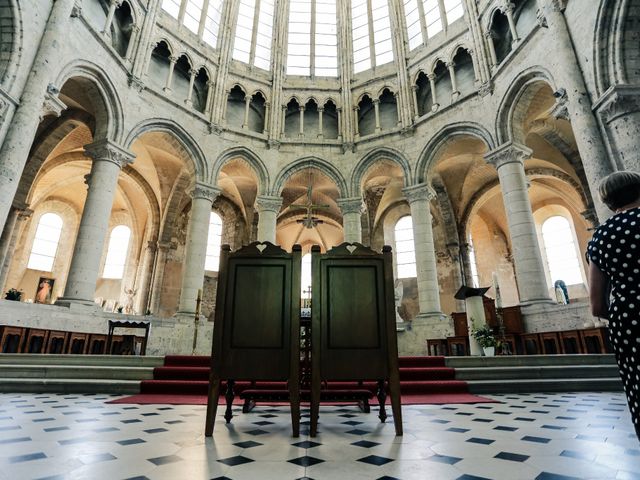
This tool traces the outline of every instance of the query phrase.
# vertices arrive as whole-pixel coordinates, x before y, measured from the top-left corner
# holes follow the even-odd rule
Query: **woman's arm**
[[[608,280],[604,274],[593,261],[589,263],[589,291],[591,310],[592,316],[603,318],[608,318],[609,289]]]

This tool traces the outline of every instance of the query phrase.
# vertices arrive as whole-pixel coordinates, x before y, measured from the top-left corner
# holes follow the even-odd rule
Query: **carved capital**
[[[506,1],[501,4],[499,8],[502,12],[506,14],[509,13],[513,13],[513,12],[515,8],[515,4],[508,1]]]
[[[609,88],[596,103],[596,109],[604,122],[609,123],[620,117],[630,114],[640,112],[640,87],[623,85],[617,85]]]
[[[17,210],[17,220],[19,221],[23,221],[28,219],[32,216],[34,212],[33,210],[26,207],[21,209]]]
[[[217,197],[221,193],[221,189],[217,187],[201,182],[196,182],[191,194],[192,199],[204,199],[212,203]]]
[[[539,26],[543,28],[548,28],[548,25],[546,17],[543,10],[539,8],[538,8],[536,12],[536,19]]]
[[[259,195],[256,199],[256,206],[259,213],[269,211],[277,213],[280,211],[283,201],[283,197],[277,196]]]
[[[274,149],[279,150],[281,143],[281,142],[275,139],[271,138],[267,141],[267,147],[270,149]]]
[[[343,154],[347,152],[355,152],[356,150],[356,146],[354,142],[343,142],[342,145],[342,152]]]
[[[175,65],[179,59],[179,57],[172,55],[170,56],[169,57],[169,61],[170,63]]]
[[[570,115],[568,107],[569,101],[566,95],[562,96],[564,97],[557,98],[554,106],[551,111],[551,116],[557,119],[561,119],[565,120],[570,121]]]
[[[128,83],[130,87],[135,89],[139,92],[141,92],[146,88],[142,79],[132,74],[130,74],[128,79]]]
[[[171,242],[158,242],[157,245],[158,252],[166,254],[168,251],[172,246]]]
[[[43,106],[40,118],[41,121],[45,116],[52,115],[59,117],[61,114],[67,107],[58,97],[60,92],[58,88],[52,84],[48,84],[47,88],[43,102]]]
[[[489,29],[483,33],[484,37],[490,40],[492,40],[496,38],[497,36],[495,32],[493,30]]]
[[[478,94],[483,97],[489,95],[493,94],[493,84],[489,81],[482,83],[478,88]]]
[[[85,146],[84,148],[85,154],[93,159],[93,161],[106,161],[114,163],[121,169],[125,166],[133,162],[136,156],[135,154],[123,148],[112,140],[104,139]]]
[[[590,224],[592,228],[596,228],[599,224],[597,213],[593,205],[590,205],[586,210],[580,213],[585,220]]]
[[[219,135],[221,135],[224,130],[222,126],[219,125],[214,123],[210,123],[208,129],[209,127],[209,133]]]
[[[360,215],[363,211],[363,201],[361,197],[353,197],[349,198],[341,198],[337,199],[337,203],[343,215],[356,213]]]
[[[155,252],[157,249],[157,243],[153,241],[148,241],[146,245],[146,250],[151,254],[155,253]]]
[[[436,197],[436,193],[432,186],[426,183],[423,183],[403,188],[402,191],[409,204],[420,201],[424,201],[429,202]]]
[[[72,9],[71,16],[73,18],[80,18],[82,15],[82,8],[81,1],[79,0],[74,5]]]
[[[446,63],[446,67],[450,69],[455,68],[455,62],[451,61]]]
[[[532,150],[526,146],[511,142],[508,142],[493,150],[487,153],[484,157],[487,162],[491,164],[497,169],[498,169],[507,164],[517,162],[524,166],[524,160],[531,157]]]

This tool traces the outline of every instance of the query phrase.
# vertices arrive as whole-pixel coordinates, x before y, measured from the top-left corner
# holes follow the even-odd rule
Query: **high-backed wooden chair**
[[[20,353],[26,332],[26,329],[22,327],[8,326],[0,326],[0,353]]]
[[[390,394],[396,434],[401,436],[403,432],[401,409],[392,263],[391,247],[385,245],[382,255],[360,244],[344,243],[322,255],[318,246],[312,247],[312,369],[310,435],[315,437],[317,430],[322,381],[349,381],[378,380],[379,417],[383,423],[386,419],[385,403],[387,387]]]
[[[70,332],[62,331],[50,330],[48,336],[45,348],[43,353],[52,354],[62,354],[66,352],[67,344]]]
[[[88,340],[90,334],[86,333],[74,332],[70,332],[65,353],[70,354],[85,354],[88,346]]]
[[[97,355],[101,355],[106,353],[107,334],[90,334],[86,350],[86,354]]]
[[[295,244],[291,254],[268,242],[255,242],[234,252],[226,245],[222,245],[216,299],[211,367],[205,429],[205,436],[212,436],[222,380],[227,380],[225,420],[229,423],[232,417],[233,388],[235,380],[263,381],[287,381],[291,408],[292,429],[294,438],[299,436],[300,412],[300,394],[299,379],[300,347],[301,247]]]
[[[48,330],[41,329],[37,329],[29,328],[27,332],[26,339],[23,345],[22,353],[39,354],[45,353],[45,349],[49,333]]]

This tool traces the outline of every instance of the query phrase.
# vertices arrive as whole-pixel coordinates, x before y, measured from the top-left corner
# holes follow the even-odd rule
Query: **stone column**
[[[491,62],[491,68],[494,69],[498,63],[497,58],[497,54],[495,48],[494,41],[494,36],[493,31],[489,30],[484,33],[489,51],[490,58]]]
[[[531,156],[532,151],[524,146],[512,143],[507,143],[486,154],[485,159],[497,169],[505,208],[513,252],[520,302],[524,305],[551,302],[548,289],[543,262],[528,192],[528,186],[524,168],[524,160]]]
[[[380,103],[379,99],[374,99],[373,101],[375,117],[375,132],[380,132],[381,130],[380,116],[379,109],[379,103]]]
[[[276,244],[276,234],[277,216],[282,205],[283,199],[279,196],[260,195],[256,199],[256,204],[258,213],[257,240],[262,242],[266,241]]]
[[[20,99],[20,104],[16,109],[0,150],[0,226],[4,226],[6,221],[38,127],[48,86],[52,78],[58,75],[60,66],[59,61],[62,53],[59,45],[60,39],[64,38],[70,28],[70,21],[71,13],[75,4],[75,0],[57,0],[53,5],[43,34],[39,42],[40,47],[30,68],[28,77]]]
[[[450,62],[446,64],[446,65],[448,69],[451,81],[452,91],[452,100],[454,101],[459,97],[460,93],[458,90],[455,69],[455,64],[454,62]]]
[[[597,102],[596,108],[606,130],[610,145],[610,150],[613,154],[618,168],[631,171],[640,172],[640,150],[639,146],[640,132],[640,87],[628,85],[617,85],[609,88]]]
[[[85,154],[93,159],[90,177],[88,181],[88,190],[76,240],[63,297],[59,298],[56,303],[69,306],[73,304],[93,305],[96,285],[111,213],[118,177],[122,168],[134,159],[135,155],[110,140],[100,140],[92,144],[85,146]]]
[[[155,315],[159,315],[160,306],[162,295],[162,290],[164,282],[164,273],[168,254],[171,244],[158,242],[157,247],[152,284],[150,295],[151,295],[149,310]]]
[[[305,107],[303,106],[299,106],[299,137],[304,137],[304,115]]]
[[[242,128],[247,130],[248,126],[249,114],[250,109],[251,97],[247,95],[245,95],[245,107],[243,121]]]
[[[4,292],[5,283],[10,269],[12,255],[8,252],[14,252],[18,234],[20,230],[16,225],[18,221],[22,221],[31,217],[34,212],[25,205],[18,207],[13,206],[5,227],[0,238],[0,292]]]
[[[357,107],[353,107],[353,109],[354,115],[353,113],[354,121],[354,138],[357,139],[360,137],[359,126],[358,117],[359,107],[355,106]]]
[[[138,37],[140,33],[140,27],[134,24],[132,27],[131,33],[125,56],[125,60],[132,62],[133,60],[133,56],[135,45],[138,40]]]
[[[281,138],[284,138],[286,133],[286,120],[287,108],[286,104],[281,106],[282,111],[281,118],[281,130],[280,134]]]
[[[344,241],[351,243],[362,243],[362,238],[361,215],[363,211],[363,201],[361,197],[353,197],[351,198],[341,198],[336,201],[343,214],[343,221]]]
[[[167,77],[166,84],[164,88],[165,93],[170,93],[172,89],[172,87],[171,89],[172,83],[175,66],[178,60],[178,58],[174,56],[170,56],[169,59],[170,64],[169,65],[169,71]]]
[[[439,104],[437,100],[437,96],[435,78],[435,74],[430,72],[427,76],[429,80],[430,84],[430,88],[432,99],[432,111],[435,112],[439,109]]]
[[[210,112],[212,108],[213,93],[213,89],[214,85],[212,81],[209,80],[207,83],[207,96],[206,101],[205,112]]]
[[[434,316],[442,316],[439,294],[439,290],[436,255],[433,236],[430,202],[436,195],[435,191],[427,184],[419,184],[402,189],[410,206],[413,227],[416,263],[419,307],[421,316],[425,317]]]
[[[323,113],[324,109],[322,107],[318,108],[318,131],[317,138],[322,139],[323,137]]]
[[[394,93],[394,100],[396,101],[397,125],[398,127],[402,126],[402,109],[398,93]],[[409,108],[408,105],[407,108]]]
[[[263,127],[263,132],[261,132],[265,135],[268,135],[269,130],[270,112],[270,104],[269,102],[265,102],[265,111]]]
[[[418,119],[420,116],[417,93],[418,87],[415,83],[412,87],[413,97],[413,104],[415,113],[414,117],[414,121]]]
[[[141,272],[138,283],[136,287],[138,291],[136,310],[138,313],[144,315],[149,307],[150,294],[151,290],[151,284],[154,266],[154,259],[156,251],[156,242],[149,241],[144,249],[140,268]]]
[[[212,203],[220,193],[220,189],[204,183],[196,182],[192,195],[192,201],[191,214],[186,242],[185,255],[182,276],[182,285],[178,310],[177,314],[194,314],[196,307],[197,291],[203,288],[204,280],[206,253]]]
[[[473,286],[473,276],[471,264],[471,258],[470,254],[472,246],[468,243],[464,243],[460,245],[460,253],[462,265],[463,280],[465,285],[469,286]]]
[[[102,33],[107,36],[111,35],[110,34],[110,30],[113,20],[116,9],[122,4],[122,0],[110,0],[109,8],[103,29]]]
[[[188,107],[191,107],[193,103],[192,100],[193,96],[193,92],[195,80],[196,77],[198,72],[190,68],[189,72],[190,78],[189,82],[188,93],[185,103]]]
[[[502,8],[502,9],[506,16],[508,21],[513,40],[512,43],[515,49],[515,45],[520,39],[516,27],[515,19],[514,18],[513,13],[515,6],[512,2],[507,2]]]

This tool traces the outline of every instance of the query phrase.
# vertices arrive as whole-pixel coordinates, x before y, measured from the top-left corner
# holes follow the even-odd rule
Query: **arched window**
[[[577,255],[577,251],[573,236],[571,227],[568,220],[561,216],[553,216],[546,219],[542,225],[542,233],[549,271],[551,276],[552,283],[558,280],[562,280],[568,285],[581,284],[583,281]]]
[[[308,253],[302,256],[301,265],[301,299],[310,299],[311,297],[312,274],[311,267],[311,255],[312,254]]]
[[[477,260],[475,254],[475,250],[472,239],[473,238],[469,237],[469,260],[472,278],[472,286],[478,289],[479,285],[479,276],[477,266]]]
[[[233,58],[266,70],[270,69],[274,8],[275,0],[240,0],[239,11],[237,19],[233,52]]]
[[[51,272],[53,267],[63,224],[61,217],[53,213],[45,213],[40,217],[36,231],[28,263],[28,268],[36,270]]]
[[[412,220],[410,216],[404,216],[396,223],[395,230],[395,245],[397,272],[397,278],[417,277],[416,268],[415,249]]]
[[[218,271],[219,265],[220,253],[222,234],[222,218],[216,213],[211,211],[209,226],[207,244],[205,266],[205,270],[212,271]]]
[[[121,279],[123,278],[128,252],[131,233],[131,229],[124,225],[118,225],[111,231],[103,273],[103,278],[112,279]]]

